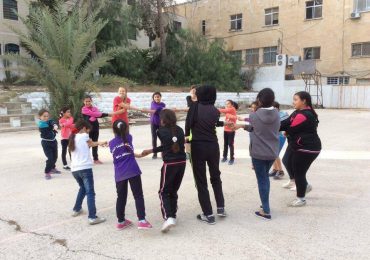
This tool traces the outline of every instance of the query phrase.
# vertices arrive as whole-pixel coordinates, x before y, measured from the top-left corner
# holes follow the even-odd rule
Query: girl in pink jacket
[[[60,115],[59,124],[61,128],[61,137],[62,155],[63,169],[68,170],[70,170],[70,167],[68,166],[66,157],[67,153],[67,149],[69,141],[69,138],[72,132],[72,130],[75,126],[74,123],[74,119],[71,114],[71,111],[69,107],[65,107],[61,110]]]

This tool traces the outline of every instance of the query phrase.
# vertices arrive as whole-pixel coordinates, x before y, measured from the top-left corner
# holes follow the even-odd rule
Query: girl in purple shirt
[[[116,120],[113,125],[113,129],[115,136],[109,143],[110,151],[112,153],[115,173],[115,178],[117,194],[116,209],[117,219],[118,217],[117,229],[121,230],[132,225],[131,221],[125,218],[125,208],[127,200],[128,184],[129,182],[135,201],[138,220],[138,229],[149,229],[153,227],[145,218],[145,208],[141,178],[141,171],[136,161],[135,157],[139,158],[143,156],[134,153],[134,150],[132,142],[132,136],[130,135],[127,123],[122,120]]]

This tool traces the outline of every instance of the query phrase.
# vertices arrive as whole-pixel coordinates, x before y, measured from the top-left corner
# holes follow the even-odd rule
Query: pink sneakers
[[[147,229],[151,229],[152,227],[152,226],[148,221],[144,220],[145,221],[139,221],[138,224],[138,229],[145,229],[143,230]]]
[[[121,222],[117,223],[117,224],[116,226],[119,231],[124,229],[132,225],[133,223],[129,220],[126,219],[124,222],[120,223]]]

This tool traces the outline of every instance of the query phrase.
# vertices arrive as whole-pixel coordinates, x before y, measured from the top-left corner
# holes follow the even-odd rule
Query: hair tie
[[[119,122],[117,125],[118,128],[120,128],[123,123],[124,122]]]
[[[175,135],[172,139],[173,142],[176,143],[178,139],[177,138]]]
[[[79,131],[77,128],[73,128],[72,130],[72,134],[76,134],[80,132]]]

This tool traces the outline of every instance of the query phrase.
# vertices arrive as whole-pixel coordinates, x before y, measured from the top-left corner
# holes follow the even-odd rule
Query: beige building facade
[[[370,84],[370,0],[317,0],[313,1],[297,0],[200,0],[175,6],[175,12],[177,16],[187,21],[187,27],[200,33],[211,40],[218,38],[224,39],[227,49],[242,58],[244,66],[271,66],[276,64],[276,54],[287,54],[287,74],[291,73],[293,62],[301,60],[314,60],[317,69],[325,78],[323,84]]]

